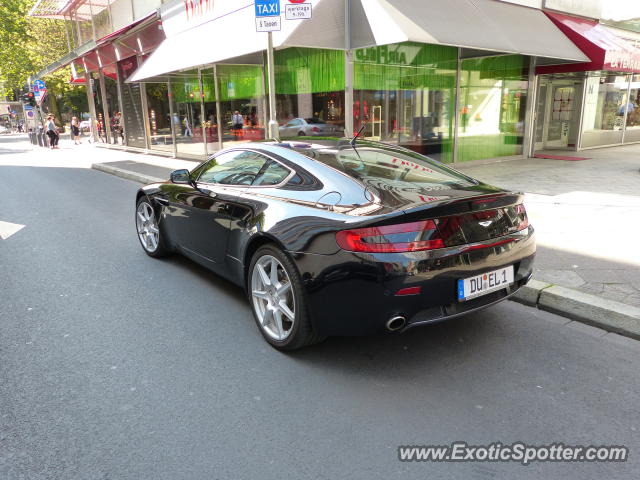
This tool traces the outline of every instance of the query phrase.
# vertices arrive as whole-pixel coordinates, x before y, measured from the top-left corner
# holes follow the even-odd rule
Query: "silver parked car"
[[[284,125],[279,127],[280,136],[286,138],[286,137],[303,136],[334,136],[342,133],[339,126],[328,124],[317,118],[295,118],[290,120]]]

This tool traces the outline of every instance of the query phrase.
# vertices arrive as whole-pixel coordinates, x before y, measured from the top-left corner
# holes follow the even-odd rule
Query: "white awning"
[[[350,9],[351,37],[349,42],[345,42],[345,0],[306,0],[312,4],[313,16],[308,20],[286,20],[282,14],[282,31],[272,33],[274,48],[303,47],[335,49],[358,48],[409,41],[463,47],[487,52],[514,53],[552,59],[545,64],[590,61],[540,10],[492,0],[352,0]],[[255,31],[254,4],[249,3],[189,29],[168,37],[127,81],[134,82],[159,77],[165,74],[229,60],[267,50],[267,33]]]
[[[396,43],[406,41],[413,41],[446,45],[504,53],[512,53],[560,60],[559,64],[566,61],[583,62],[590,61],[551,21],[541,10],[494,0],[449,0],[445,1],[431,0],[361,0],[370,27],[377,44]]]
[[[262,51],[267,49],[267,33],[255,31],[255,12],[253,2],[233,12],[214,19],[165,39],[157,49],[127,81],[134,82],[165,74],[231,59]],[[311,20],[285,20],[283,11],[281,22],[281,31],[273,32],[273,43],[275,48],[290,46],[337,49],[344,49],[344,0],[306,0],[312,4],[313,16]]]

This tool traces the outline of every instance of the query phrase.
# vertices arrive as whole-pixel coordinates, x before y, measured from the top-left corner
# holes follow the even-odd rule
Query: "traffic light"
[[[36,101],[33,92],[27,92],[23,94],[23,103],[32,106],[36,106]]]

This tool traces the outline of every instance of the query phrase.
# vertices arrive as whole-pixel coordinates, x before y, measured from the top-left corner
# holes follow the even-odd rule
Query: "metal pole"
[[[119,120],[120,124],[119,126],[122,130],[122,138],[121,138],[123,145],[128,145],[126,127],[124,120],[122,116],[123,109],[122,88],[121,82],[122,82],[119,65],[116,62],[116,73],[117,77],[116,82],[118,101],[119,106],[120,118]]]
[[[200,99],[200,107],[201,113],[200,117],[201,129],[204,147],[205,158],[208,158],[208,146],[206,126],[206,114],[204,106],[204,95],[202,77],[202,71],[199,67],[198,72],[199,91]]]
[[[265,140],[268,136],[269,109],[268,106],[268,92],[267,84],[268,86],[267,74],[265,66],[267,63],[266,52],[261,56],[263,57],[262,80],[262,86],[263,90],[262,101],[263,106],[262,109],[262,122],[265,132]]]
[[[89,111],[90,115],[90,134],[94,142],[97,141],[97,134],[95,126],[97,119],[95,103],[93,92],[93,81],[85,63],[84,69],[86,93],[88,98]]]
[[[105,130],[105,134],[107,141],[107,143],[111,143],[111,128],[109,111],[105,86],[103,70],[100,67],[99,72],[99,84],[101,92],[101,96],[103,111],[103,123]]]
[[[278,123],[276,119],[276,106],[275,83],[275,72],[273,47],[272,32],[268,32],[267,64],[268,76],[269,102],[269,112],[268,137],[279,142],[279,132]]]
[[[145,138],[145,147],[148,151],[150,149],[151,139],[148,105],[146,90],[146,84],[142,82],[140,84],[140,89],[141,101],[143,117]]]
[[[171,78],[168,79],[167,86],[167,93],[169,102],[170,118],[171,132],[172,136],[173,154],[173,158],[177,158],[177,137],[176,126],[174,120],[175,113],[174,104],[174,99],[172,89]]]
[[[537,94],[536,89],[536,77],[535,73],[536,57],[530,57],[528,77],[528,85],[527,102],[525,116],[523,138],[523,147],[522,154],[523,158],[527,158],[533,156],[532,147],[535,134],[535,120],[536,98]]]
[[[353,73],[353,54],[351,40],[351,13],[350,8],[351,4],[350,0],[345,0],[345,56],[345,106],[344,110],[345,120],[345,136],[350,137],[354,135],[354,110]]]
[[[223,147],[223,141],[222,137],[223,133],[222,126],[222,112],[220,98],[218,81],[217,70],[217,64],[213,64],[214,88],[214,92],[216,100],[216,118],[217,128],[218,144],[218,148],[220,151]]]
[[[578,113],[579,114],[578,131],[576,143],[576,151],[579,151],[581,149],[584,123],[584,110],[586,102],[587,88],[587,82],[588,76],[585,75],[584,79],[582,81],[582,93],[581,104],[580,109]]]
[[[452,162],[456,163],[458,159],[458,142],[459,120],[460,114],[461,76],[461,67],[462,63],[461,56],[461,48],[458,48],[457,57],[457,62],[455,82],[454,114],[453,117],[454,121],[453,132]]]

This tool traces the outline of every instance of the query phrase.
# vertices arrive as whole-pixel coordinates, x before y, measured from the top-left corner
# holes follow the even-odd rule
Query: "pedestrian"
[[[232,129],[234,132],[235,137],[237,138],[241,135],[244,122],[244,119],[242,115],[236,110],[232,116]]]
[[[80,132],[79,123],[77,117],[73,116],[71,122],[71,130],[74,141],[74,144],[77,145],[81,143],[80,138]]]
[[[125,142],[124,135],[124,126],[123,122],[124,122],[121,112],[117,112],[116,116],[118,125],[117,133],[120,137],[121,141],[121,143],[123,146]]]
[[[58,143],[59,137],[56,126],[54,121],[55,119],[54,115],[50,115],[47,117],[46,128],[46,133],[49,138],[50,144],[50,149],[58,149]]]
[[[192,131],[191,129],[189,120],[187,116],[185,116],[184,119],[183,124],[184,122],[184,136],[193,136]]]

